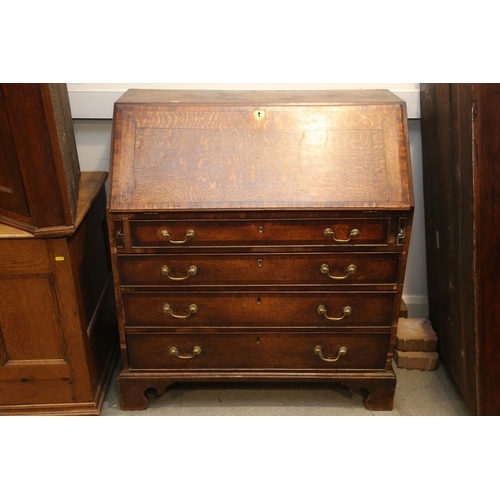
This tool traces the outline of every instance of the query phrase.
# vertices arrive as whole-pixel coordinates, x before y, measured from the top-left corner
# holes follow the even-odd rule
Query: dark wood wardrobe
[[[438,352],[472,412],[478,415],[500,415],[500,117],[500,84],[421,84],[421,115],[429,312],[429,318],[438,335]]]

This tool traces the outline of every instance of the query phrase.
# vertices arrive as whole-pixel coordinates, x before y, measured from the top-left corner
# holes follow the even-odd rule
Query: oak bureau
[[[396,381],[392,361],[413,213],[413,199],[405,101],[386,90],[352,91],[236,91],[128,90],[114,105],[108,217],[123,366],[118,379],[121,405],[124,410],[147,409],[146,389],[155,389],[159,395],[173,382],[208,381],[339,382],[353,391],[366,390],[365,406],[373,410],[392,410]]]

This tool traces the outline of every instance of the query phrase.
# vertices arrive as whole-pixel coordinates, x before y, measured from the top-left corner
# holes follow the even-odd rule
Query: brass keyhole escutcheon
[[[257,262],[258,267],[262,267],[263,263],[262,259],[258,259]]]
[[[266,113],[265,110],[255,110],[253,114],[254,114],[254,118],[258,121],[260,121],[264,118]]]
[[[258,231],[261,235],[262,234],[264,230],[264,228],[261,224],[261,226],[259,226]]]

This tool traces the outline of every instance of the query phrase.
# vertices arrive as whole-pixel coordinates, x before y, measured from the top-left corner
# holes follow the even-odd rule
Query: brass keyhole
[[[264,230],[264,227],[263,226],[259,226],[258,230],[260,234],[261,233],[262,234]]]
[[[257,260],[258,267],[262,267],[263,263],[262,259],[258,259],[258,262]]]
[[[265,110],[255,110],[254,113],[254,117],[257,121],[261,121],[265,116]]]

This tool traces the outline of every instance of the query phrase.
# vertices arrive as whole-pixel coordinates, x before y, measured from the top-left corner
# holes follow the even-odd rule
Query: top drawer
[[[322,245],[342,246],[365,245],[387,245],[391,218],[367,219],[356,219],[331,219],[253,220],[130,220],[132,247],[179,247],[228,246],[291,245]]]

